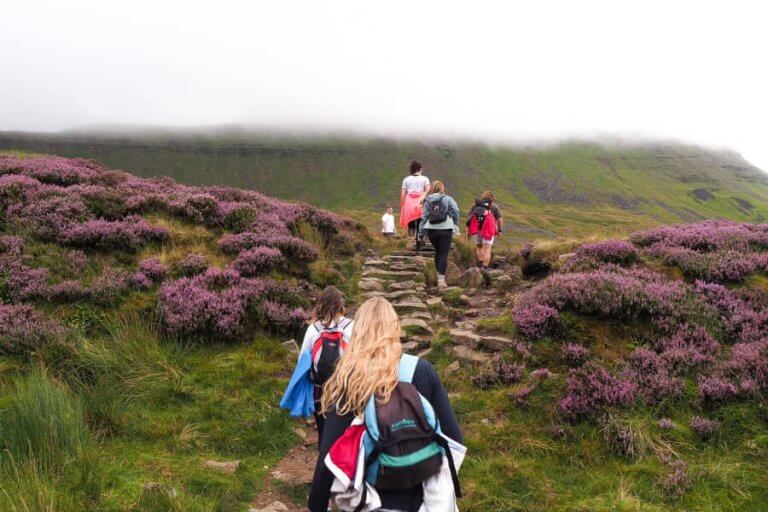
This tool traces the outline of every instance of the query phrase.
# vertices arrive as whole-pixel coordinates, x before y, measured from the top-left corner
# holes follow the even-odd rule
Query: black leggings
[[[416,219],[408,223],[408,236],[416,236],[419,230],[420,219]]]
[[[435,250],[435,264],[438,275],[445,275],[446,273],[448,261],[448,256],[451,246],[453,233],[453,229],[445,229],[435,230],[427,229],[426,231],[429,239]]]

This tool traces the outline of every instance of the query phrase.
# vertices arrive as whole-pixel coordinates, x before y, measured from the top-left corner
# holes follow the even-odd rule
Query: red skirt
[[[406,228],[410,222],[421,218],[422,214],[422,206],[421,201],[422,197],[422,193],[418,192],[409,192],[406,196],[401,206],[400,221],[401,228]]]

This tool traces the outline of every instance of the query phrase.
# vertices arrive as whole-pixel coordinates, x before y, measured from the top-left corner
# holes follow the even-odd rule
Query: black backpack
[[[438,199],[427,202],[428,216],[428,221],[432,224],[442,223],[448,218],[448,207],[445,201],[443,201],[445,196],[441,195]]]
[[[453,458],[446,439],[440,435],[440,428],[433,408],[412,383],[418,357],[403,354],[399,370],[399,381],[387,404],[379,404],[374,396],[370,398],[365,410],[366,439],[371,445],[371,450],[366,454],[365,467],[366,480],[378,489],[391,491],[411,489],[421,484],[440,471],[443,453],[447,458],[456,496],[461,497],[461,491]],[[363,486],[362,498],[356,511],[362,510],[366,500],[367,486]]]
[[[481,229],[486,216],[487,216],[490,209],[491,205],[490,201],[483,200],[477,199],[470,215],[467,220],[467,225],[468,227],[473,217],[477,220],[477,224],[479,229]]]
[[[316,386],[324,384],[331,376],[335,370],[338,360],[346,348],[347,342],[344,337],[344,330],[349,324],[351,320],[344,318],[334,328],[326,328],[319,322],[315,323],[315,328],[320,332],[320,336],[314,342],[312,348],[312,360],[311,377]]]

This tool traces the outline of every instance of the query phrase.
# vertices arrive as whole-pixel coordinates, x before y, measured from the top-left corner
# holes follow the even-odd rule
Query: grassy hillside
[[[168,135],[149,138],[7,134],[0,134],[0,147],[92,158],[110,167],[125,169],[142,176],[168,175],[183,183],[198,185],[224,185],[254,189],[282,198],[296,199],[337,211],[380,211],[386,203],[397,204],[400,183],[409,159],[422,159],[432,179],[441,178],[464,207],[483,189],[492,188],[514,224],[510,234],[518,238],[577,236],[601,231],[622,233],[654,224],[718,217],[758,222],[768,216],[768,176],[735,154],[679,145],[608,145],[572,143],[546,147],[494,148],[476,144],[427,144],[385,141],[324,140]]]

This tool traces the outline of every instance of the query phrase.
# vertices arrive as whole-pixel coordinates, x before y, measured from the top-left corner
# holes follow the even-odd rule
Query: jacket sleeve
[[[302,353],[306,351],[311,350],[315,335],[317,331],[313,325],[309,325],[306,330],[305,334],[299,353],[298,357],[300,357]]]
[[[413,382],[419,391],[431,404],[440,423],[442,431],[449,437],[463,444],[463,437],[457,419],[449,401],[447,393],[438,375],[434,368],[428,361],[420,360],[415,373]]]
[[[454,222],[454,225],[459,226],[460,214],[459,208],[455,200],[450,196],[449,207],[449,213],[452,218]]]
[[[425,225],[429,217],[428,204],[425,197],[423,204],[421,220],[419,224],[419,236],[423,235]]]
[[[324,430],[323,436],[320,443],[319,450],[308,502],[308,507],[311,512],[327,512],[334,476],[325,465],[324,460],[330,448],[343,433],[347,427],[351,424],[353,418],[351,414],[344,416],[339,416],[332,412],[327,415]]]

